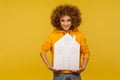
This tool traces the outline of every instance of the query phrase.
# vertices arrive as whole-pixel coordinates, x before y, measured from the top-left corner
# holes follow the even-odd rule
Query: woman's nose
[[[67,25],[67,22],[65,22],[64,25]]]

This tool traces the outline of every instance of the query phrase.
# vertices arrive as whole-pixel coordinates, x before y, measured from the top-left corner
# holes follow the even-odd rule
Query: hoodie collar
[[[67,33],[79,31],[78,30],[76,27],[75,29],[66,31],[57,29],[54,29],[54,32],[61,33],[65,33],[63,34]]]

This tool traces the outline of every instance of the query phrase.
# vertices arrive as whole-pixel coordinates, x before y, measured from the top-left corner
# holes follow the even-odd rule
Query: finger
[[[75,72],[74,73],[78,71],[76,70],[71,70],[71,72]]]
[[[59,72],[63,70],[55,69],[54,68],[54,72]]]

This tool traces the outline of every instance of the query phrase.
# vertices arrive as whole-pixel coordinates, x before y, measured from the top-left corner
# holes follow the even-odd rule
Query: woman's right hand
[[[54,69],[53,67],[49,66],[48,69],[50,69],[52,71],[57,73],[58,72],[64,71],[59,69]]]

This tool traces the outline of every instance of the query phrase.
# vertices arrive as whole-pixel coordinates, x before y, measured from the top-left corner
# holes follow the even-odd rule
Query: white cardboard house
[[[80,56],[80,44],[75,40],[75,36],[72,37],[72,36],[67,33],[63,36],[63,37],[58,40],[54,45],[54,57],[53,66],[55,69],[68,70],[75,70],[79,69],[79,64],[80,58],[79,60]]]

